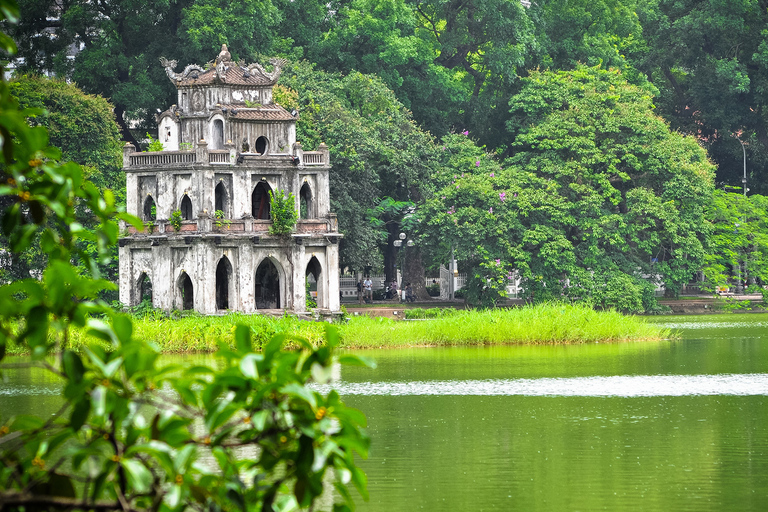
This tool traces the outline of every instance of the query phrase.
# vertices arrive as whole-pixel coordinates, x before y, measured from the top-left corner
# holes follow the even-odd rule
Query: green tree
[[[275,95],[276,101],[288,109],[297,108],[300,113],[297,123],[297,138],[308,149],[314,149],[323,141],[329,146],[333,169],[330,176],[331,210],[338,215],[340,232],[344,233],[340,248],[340,266],[360,270],[369,265],[378,267],[390,265],[388,247],[400,232],[396,224],[388,224],[386,234],[370,219],[370,212],[386,197],[403,202],[419,202],[433,163],[434,144],[430,135],[419,128],[410,114],[383,83],[374,77],[355,73],[345,76],[317,71],[310,65],[303,63],[286,67]]]
[[[42,109],[42,113],[29,117],[32,124],[45,127],[48,132],[50,144],[61,149],[63,160],[79,162],[84,168],[87,178],[100,188],[109,188],[120,195],[125,187],[125,179],[122,170],[122,144],[112,105],[102,97],[86,94],[75,85],[61,80],[38,76],[24,75],[15,77],[9,84],[10,90],[22,109],[30,108]]]
[[[537,299],[566,296],[591,300],[611,306],[607,289],[618,288],[626,275],[634,281],[645,307],[654,305],[649,281],[662,280],[671,294],[689,280],[704,260],[704,243],[708,230],[703,208],[711,196],[713,171],[704,151],[691,139],[675,133],[654,113],[650,92],[627,83],[619,72],[582,67],[570,72],[533,72],[519,94],[510,99],[513,156],[501,167],[466,141],[454,150],[454,144],[445,144],[450,164],[438,179],[439,190],[420,216],[429,228],[425,236],[434,247],[455,245],[462,259],[475,262],[474,269],[498,259],[504,271],[519,270],[528,291]],[[491,278],[477,271],[481,283]]]
[[[62,153],[62,160],[82,161],[85,179],[100,188],[108,188],[113,191],[118,205],[124,204],[125,177],[121,170],[121,144],[111,105],[102,98],[85,94],[74,85],[58,80],[34,76],[18,76],[8,84],[12,95],[23,109],[28,109],[30,124],[46,128],[52,146],[58,147]],[[42,275],[48,256],[37,238],[26,250],[11,253],[0,264],[0,278],[4,281]],[[75,206],[82,226],[93,227],[93,220],[88,207],[82,200],[75,200]],[[101,264],[102,273],[110,280],[116,283],[118,271],[116,262],[117,252],[114,247],[110,264]],[[97,249],[94,243],[84,241],[85,246],[95,257]],[[4,236],[0,235],[0,242],[7,242]],[[115,292],[108,295],[116,297]]]
[[[365,498],[365,476],[355,465],[354,452],[366,456],[369,441],[360,429],[366,418],[343,404],[335,392],[323,395],[306,387],[308,381],[328,382],[334,361],[363,362],[351,356],[335,357],[336,334],[329,328],[326,346],[312,347],[305,339],[291,338],[294,348],[286,350],[287,336],[276,336],[263,347],[252,347],[249,327],[237,326],[235,347],[221,346],[217,368],[160,367],[156,350],[150,343],[133,338],[131,318],[113,312],[96,296],[105,287],[114,286],[101,279],[97,259],[109,258],[109,249],[117,242],[119,218],[141,229],[140,220],[117,211],[114,194],[100,191],[84,177],[83,168],[73,163],[59,163],[61,151],[49,145],[45,127],[27,125],[28,117],[43,112],[19,109],[0,70],[0,224],[9,244],[4,252],[22,252],[38,237],[50,260],[39,279],[28,278],[0,285],[0,364],[8,343],[28,346],[33,362],[25,366],[39,367],[61,381],[64,406],[51,417],[14,415],[15,411],[0,411],[0,503],[11,510],[155,510],[159,511],[311,509],[324,488],[327,470],[335,471],[335,487],[346,503],[333,506],[335,511],[349,510],[353,505],[346,483],[352,483]],[[78,353],[70,347],[68,334],[72,326],[87,328],[93,342]],[[95,220],[94,229],[84,229],[74,208],[77,201],[84,202]],[[0,21],[15,22],[19,10],[12,0],[0,0]],[[15,50],[12,40],[0,32],[0,47],[10,54]],[[96,256],[82,248],[88,243],[96,244]],[[80,268],[73,267],[74,258],[86,262]],[[242,457],[243,451],[258,454],[251,458]],[[203,463],[203,455],[216,461]]]
[[[752,142],[748,149],[750,186],[755,191],[766,193],[764,171],[768,158],[768,126],[764,92],[768,83],[768,13],[764,2],[752,1],[725,2],[717,0],[654,0],[647,3],[644,9],[638,11],[648,49],[633,65],[649,76],[660,92],[657,102],[659,113],[671,123],[672,128],[696,136],[718,165],[717,176],[719,182],[738,186],[742,175],[742,147],[731,135],[735,133],[741,134],[742,140]]]
[[[258,50],[268,52],[271,47],[274,27],[279,19],[279,14],[270,0],[250,0],[234,3],[217,0],[186,0],[170,2],[147,2],[135,0],[111,0],[96,2],[81,0],[62,2],[54,0],[21,0],[21,9],[23,16],[19,25],[13,28],[12,35],[19,43],[22,71],[50,71],[71,78],[86,92],[105,96],[112,102],[124,140],[132,142],[138,147],[129,127],[129,119],[143,120],[143,125],[138,127],[141,134],[154,125],[154,109],[168,106],[175,102],[175,90],[157,59],[162,56],[177,60],[182,66],[215,56],[223,43],[227,43],[234,59],[250,58]],[[71,59],[73,48],[78,49]],[[51,33],[53,37],[40,37]]]
[[[746,197],[740,192],[730,192],[723,190],[716,190],[712,201],[706,208],[707,219],[712,225],[712,232],[708,238],[708,250],[702,270],[705,290],[713,292],[719,287],[729,287],[741,281],[751,285],[762,285],[768,283],[768,197],[757,195]]]

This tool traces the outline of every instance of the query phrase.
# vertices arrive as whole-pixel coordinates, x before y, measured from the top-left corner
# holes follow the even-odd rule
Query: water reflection
[[[551,378],[533,379],[508,379],[449,381],[377,382],[338,383],[326,386],[314,386],[320,393],[328,393],[333,387],[342,395],[387,396],[431,395],[436,396],[456,395],[461,396],[571,396],[594,397],[649,397],[710,395],[735,395],[739,396],[768,395],[768,374],[728,374],[724,375],[614,376],[604,377]]]

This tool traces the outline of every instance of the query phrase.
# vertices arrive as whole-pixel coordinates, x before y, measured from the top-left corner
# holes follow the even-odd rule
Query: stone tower
[[[180,74],[174,71],[177,62],[160,59],[178,93],[177,104],[158,115],[159,137],[165,151],[137,153],[130,143],[124,147],[123,165],[127,178],[127,211],[143,219],[147,226],[143,233],[128,226],[127,235],[119,240],[120,301],[126,305],[135,305],[150,295],[154,306],[166,310],[192,309],[208,315],[230,310],[250,313],[262,310],[288,310],[300,313],[306,312],[307,287],[315,288],[317,306],[323,314],[340,311],[338,241],[341,237],[335,215],[330,212],[329,187],[329,150],[323,143],[316,151],[304,151],[296,138],[296,112],[289,112],[272,100],[272,89],[278,79],[283,61],[274,60],[271,74],[257,64],[243,65],[232,61],[225,44],[215,61],[205,66],[189,65]],[[279,237],[268,234],[271,225],[269,192],[293,193],[300,218],[292,235]]]

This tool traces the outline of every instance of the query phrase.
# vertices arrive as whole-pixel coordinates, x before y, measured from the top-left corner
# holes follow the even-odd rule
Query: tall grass
[[[436,346],[482,344],[554,344],[657,340],[669,338],[672,331],[647,322],[643,319],[614,312],[599,312],[587,307],[575,305],[543,304],[510,309],[445,311],[431,319],[407,321],[358,316],[338,326],[342,347],[357,348]],[[135,337],[154,342],[164,353],[211,352],[217,350],[219,341],[233,345],[235,325],[242,324],[249,326],[257,349],[277,333],[293,334],[306,338],[314,345],[323,344],[325,327],[322,322],[303,321],[289,316],[276,318],[259,315],[229,314],[225,316],[193,316],[171,319],[159,312],[133,319]],[[74,329],[70,337],[70,346],[76,349],[93,341],[84,330]],[[24,348],[8,346],[8,354],[25,353]]]
[[[598,312],[590,308],[576,305],[542,304],[520,308],[477,311],[471,310],[458,310],[453,314],[422,321],[397,321],[381,318],[358,317],[343,328],[341,334],[343,345],[352,348],[411,346],[430,346],[484,344],[514,344],[583,343],[658,340],[671,337],[671,331],[651,324],[638,317],[626,316],[616,312]]]

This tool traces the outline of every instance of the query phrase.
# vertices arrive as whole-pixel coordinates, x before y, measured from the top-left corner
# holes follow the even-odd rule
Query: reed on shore
[[[654,341],[671,338],[671,330],[652,324],[642,317],[628,316],[612,311],[596,311],[589,307],[554,303],[506,309],[476,310],[444,310],[438,314],[429,314],[431,318],[406,321],[378,317],[356,316],[338,324],[342,348],[373,348],[430,346],[510,344],[572,344],[601,342]],[[220,341],[232,345],[236,325],[243,324],[250,327],[255,348],[264,345],[274,334],[283,333],[304,337],[316,346],[325,341],[325,323],[305,321],[292,316],[275,317],[234,313],[223,316],[207,316],[195,315],[171,319],[158,311],[150,314],[133,318],[134,336],[155,343],[163,353],[214,352]],[[69,345],[76,349],[92,341],[84,329],[74,329],[69,336]],[[8,353],[24,354],[23,347],[8,347]]]

